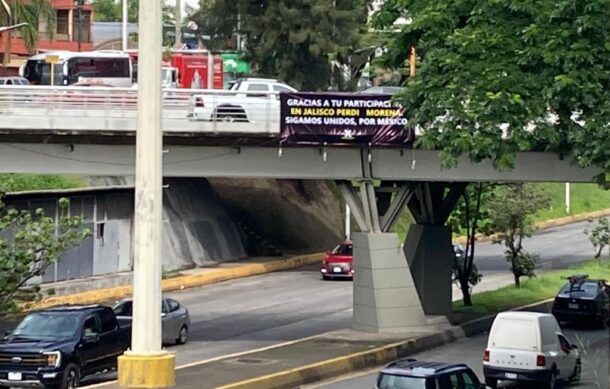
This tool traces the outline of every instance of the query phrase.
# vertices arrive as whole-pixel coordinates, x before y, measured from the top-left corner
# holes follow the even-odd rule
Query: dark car
[[[111,307],[96,306],[73,306],[52,308],[28,314],[11,333],[0,342],[0,386],[12,387],[72,389],[78,387],[82,377],[116,368],[117,359],[128,347],[129,337],[125,329],[121,328]]]
[[[378,375],[375,388],[378,389],[449,389],[453,388],[476,389],[486,388],[485,387],[471,369],[466,364],[451,364],[439,362],[434,362],[418,361],[415,359],[410,358],[393,362],[386,366]]]
[[[351,241],[345,241],[338,245],[333,250],[326,253],[326,257],[323,259],[320,270],[323,279],[346,278],[352,279],[354,274],[353,263],[353,245]]]
[[[553,305],[552,312],[559,322],[581,322],[594,323],[597,327],[604,328],[609,319],[609,306],[610,286],[603,280],[588,279],[588,275],[574,275],[568,278],[568,281],[561,289],[555,298]]]

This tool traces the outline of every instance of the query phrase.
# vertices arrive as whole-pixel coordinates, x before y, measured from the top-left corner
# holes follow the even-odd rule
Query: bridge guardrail
[[[137,89],[100,87],[0,86],[0,130],[26,131],[47,130],[86,132],[104,131],[127,132],[135,131],[137,127]],[[233,91],[219,90],[163,89],[163,128],[166,133],[177,132],[207,133],[217,135],[239,135],[244,134],[270,136],[279,135],[279,93],[257,92],[255,96]]]

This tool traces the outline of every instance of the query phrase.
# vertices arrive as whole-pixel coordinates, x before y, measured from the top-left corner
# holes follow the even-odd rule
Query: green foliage
[[[571,194],[570,201],[570,214],[566,213],[565,206],[565,183],[536,183],[549,193],[552,199],[551,203],[548,209],[540,210],[535,217],[536,221],[540,221],[577,214],[605,209],[610,207],[610,191],[602,189],[596,184],[570,184],[570,190]]]
[[[121,21],[121,3],[114,0],[97,0],[93,2],[94,12],[94,17],[96,22],[116,22]]]
[[[225,44],[237,31],[245,38],[247,55],[246,59],[254,64],[259,74],[282,79],[298,89],[307,90],[327,89],[331,74],[330,55],[334,54],[337,58],[346,56],[358,48],[361,33],[365,32],[368,0],[287,0],[269,2],[265,0],[219,0],[214,2],[201,1],[201,10],[190,19],[203,28],[208,28],[213,39],[212,45],[216,47]]]
[[[585,229],[584,232],[589,238],[596,252],[595,258],[599,258],[603,249],[606,247],[610,246],[610,221],[606,218],[600,218],[595,221],[591,220],[589,222],[589,228]]]
[[[475,161],[491,158],[496,167],[511,167],[516,151],[543,150],[574,154],[579,164],[601,166],[606,172],[610,171],[610,77],[610,8],[606,0],[585,0],[576,2],[567,0],[507,1],[467,0],[391,0],[386,2],[386,9],[374,18],[378,28],[389,28],[397,16],[412,17],[412,23],[404,27],[389,44],[385,65],[404,69],[409,47],[416,46],[419,57],[416,76],[408,82],[405,94],[399,98],[409,108],[412,122],[426,129],[418,144],[423,147],[441,150],[445,165],[456,165],[458,156],[465,154]]]
[[[82,177],[76,176],[54,175],[17,174],[0,174],[0,192],[14,192],[35,190],[58,189],[67,189],[72,188],[85,187],[86,184]]]
[[[534,230],[533,216],[538,210],[547,208],[550,202],[550,196],[538,187],[528,184],[507,184],[499,187],[494,191],[489,202],[489,213],[490,223],[485,232],[489,235],[497,232],[494,243],[506,245],[505,256],[510,265],[515,279],[515,286],[520,287],[520,278],[524,276],[534,277],[535,264],[539,260],[537,255],[525,252],[523,245],[523,238],[530,237]]]
[[[44,20],[47,24],[47,31],[50,38],[55,30],[56,14],[49,0],[32,0],[28,1],[10,0],[2,0],[0,8],[0,26],[7,26],[22,23],[27,23],[27,25],[19,29],[20,35],[23,38],[26,48],[31,51],[36,45],[39,39],[39,21]],[[3,65],[6,66],[12,45],[8,44],[4,48],[4,56]],[[9,31],[9,41],[13,36],[15,31]]]
[[[473,307],[465,307],[462,302],[454,302],[453,305],[454,312],[470,312],[484,314],[489,314],[509,310],[534,303],[554,297],[558,291],[566,282],[566,277],[575,274],[587,274],[594,279],[610,279],[610,261],[590,261],[585,263],[573,266],[568,269],[552,271],[534,279],[524,280],[520,289],[513,285],[501,288],[493,291],[489,291],[478,293],[473,296]]]
[[[36,286],[27,286],[27,282],[34,277],[41,276],[46,268],[57,261],[63,252],[76,245],[90,233],[87,229],[83,229],[80,218],[66,216],[69,205],[68,199],[60,199],[58,205],[62,212],[57,225],[54,217],[44,215],[42,209],[38,209],[33,213],[6,208],[0,201],[0,314],[14,313],[18,308],[19,303],[30,301],[40,297],[40,288]]]

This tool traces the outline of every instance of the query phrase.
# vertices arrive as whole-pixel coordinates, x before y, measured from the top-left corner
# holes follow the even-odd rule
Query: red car
[[[320,270],[323,279],[346,278],[353,278],[354,271],[353,266],[353,246],[351,241],[345,241],[326,254],[326,258],[322,262]]]

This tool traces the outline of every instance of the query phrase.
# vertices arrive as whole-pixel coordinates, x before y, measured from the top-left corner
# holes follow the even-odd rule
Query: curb
[[[230,280],[242,278],[290,269],[318,263],[322,260],[324,253],[316,253],[260,263],[252,263],[228,268],[216,269],[199,273],[162,280],[162,288],[163,292],[178,290],[212,284]],[[132,284],[121,286],[92,290],[80,293],[50,297],[37,302],[25,305],[23,311],[47,308],[56,305],[91,304],[120,299],[132,295]]]
[[[586,221],[593,218],[597,218],[606,216],[610,216],[610,208],[606,209],[574,215],[535,223],[534,225],[536,230],[540,230],[562,226],[574,223]],[[479,242],[484,242],[493,240],[499,235],[494,234],[489,236],[477,235],[476,240]],[[466,236],[460,236],[453,239],[454,242],[461,244],[466,244]]]
[[[215,389],[280,389],[297,388],[301,385],[310,384],[364,369],[378,367],[395,360],[402,358],[468,337],[482,333],[489,329],[495,318],[496,314],[492,314],[440,332],[391,344],[374,349],[335,358],[296,368],[221,386]],[[525,306],[516,308],[513,310],[523,310],[548,312],[554,299],[551,299]]]

